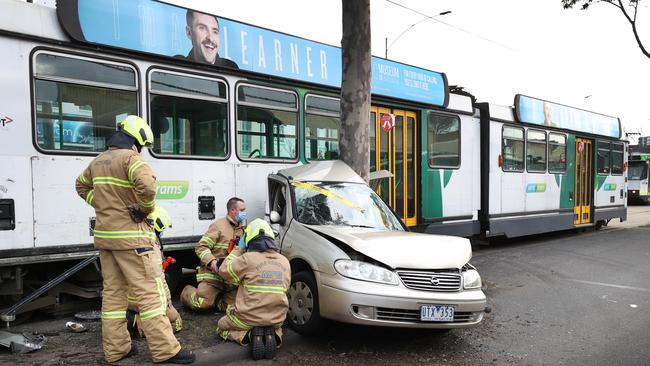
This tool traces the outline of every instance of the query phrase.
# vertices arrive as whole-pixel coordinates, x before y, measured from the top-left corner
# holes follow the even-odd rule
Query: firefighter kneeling
[[[288,260],[278,252],[279,248],[275,242],[272,229],[264,220],[255,219],[247,226],[239,244],[240,248],[234,250],[220,266],[219,273],[227,283],[239,285],[234,306],[228,306],[226,313],[218,322],[217,331],[223,339],[235,341],[243,345],[251,342],[253,359],[273,358],[282,338],[282,326],[288,310],[287,290],[289,286],[291,273]]]
[[[159,266],[163,269],[163,273],[161,277],[161,282],[166,296],[167,304],[166,314],[173,329],[174,333],[179,332],[182,328],[182,320],[179,313],[172,304],[171,294],[164,274],[167,265],[172,264],[176,261],[171,257],[165,258],[162,251],[162,244],[160,239],[165,229],[172,227],[171,218],[166,210],[160,206],[156,206],[153,211],[147,218],[147,223],[153,228],[156,235],[156,246],[154,246],[154,250],[160,259]],[[138,334],[141,337],[145,337],[144,332],[138,312],[137,299],[134,294],[129,293],[128,298],[127,327],[132,335]]]

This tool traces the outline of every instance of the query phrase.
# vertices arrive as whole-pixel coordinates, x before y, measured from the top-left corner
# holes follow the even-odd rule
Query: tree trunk
[[[369,174],[369,128],[371,81],[371,50],[370,17],[370,0],[342,0],[342,69],[341,104],[341,129],[339,135],[339,143],[340,159],[367,181]]]

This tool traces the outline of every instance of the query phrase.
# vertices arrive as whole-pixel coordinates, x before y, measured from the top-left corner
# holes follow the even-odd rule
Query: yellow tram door
[[[383,182],[379,187],[377,192],[382,198],[408,226],[415,226],[417,222],[417,155],[417,123],[416,114],[410,111],[396,110],[373,106],[371,110],[370,123],[370,171],[388,170],[392,173],[393,177]],[[389,126],[387,116],[391,116]]]
[[[591,214],[593,199],[593,144],[591,140],[579,138],[576,138],[575,178],[574,195],[574,224],[578,225],[591,223]]]

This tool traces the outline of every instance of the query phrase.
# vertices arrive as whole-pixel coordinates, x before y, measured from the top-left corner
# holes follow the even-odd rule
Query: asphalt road
[[[473,264],[477,266],[483,278],[486,293],[493,311],[478,328],[454,331],[444,334],[421,331],[397,330],[354,327],[336,324],[324,335],[309,339],[282,351],[278,361],[317,365],[340,363],[466,365],[648,365],[650,361],[650,290],[650,228],[629,228],[611,225],[601,231],[567,232],[516,240],[503,241],[475,250]]]

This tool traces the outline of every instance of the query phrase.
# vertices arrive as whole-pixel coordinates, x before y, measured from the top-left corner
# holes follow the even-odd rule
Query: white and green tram
[[[150,122],[157,143],[142,153],[157,174],[157,203],[172,213],[174,226],[163,237],[164,248],[179,261],[170,274],[178,279],[181,267],[194,268],[197,259],[192,249],[213,219],[225,213],[225,203],[232,195],[246,199],[249,218],[267,215],[267,175],[289,166],[337,158],[340,120],[341,49],[224,18],[218,18],[221,29],[220,55],[236,64],[239,68],[201,63],[186,57],[193,44],[185,35],[186,10],[154,0],[59,0],[57,9],[20,1],[0,0],[1,90],[0,141],[0,309],[71,267],[71,263],[94,255],[93,240],[94,211],[74,192],[74,180],[93,158],[106,148],[105,143],[123,116],[136,113]],[[378,192],[409,229],[434,234],[486,237],[500,235],[511,237],[589,226],[599,226],[613,219],[626,220],[626,148],[619,119],[524,96],[516,96],[514,108],[476,102],[473,96],[448,86],[446,74],[373,57],[372,104],[369,119],[370,170],[393,173],[378,186]],[[31,308],[63,304],[66,295],[92,299],[100,294],[98,273],[89,267],[63,282]]]

